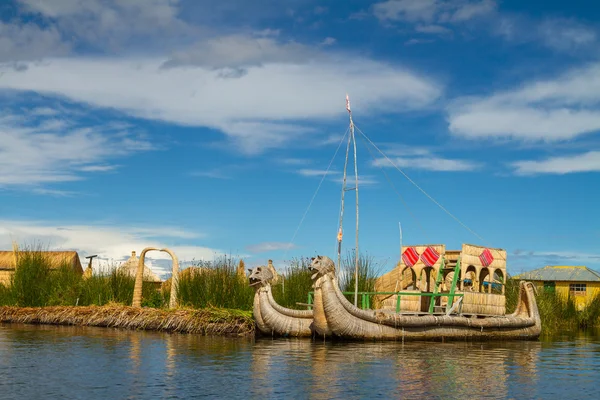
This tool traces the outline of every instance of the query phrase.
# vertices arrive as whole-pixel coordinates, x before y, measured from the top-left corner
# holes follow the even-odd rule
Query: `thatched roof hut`
[[[124,272],[131,276],[131,277],[135,278],[139,262],[139,257],[137,257],[136,252],[132,251],[131,257],[124,263],[119,267],[119,270]],[[159,276],[154,273],[148,266],[144,265],[143,274],[143,281],[148,282],[152,282],[159,286],[162,282]]]
[[[36,253],[40,253],[48,262],[51,269],[57,269],[63,265],[68,265],[72,267],[74,271],[80,274],[84,273],[78,253],[75,251],[35,251]],[[17,252],[13,251],[0,251],[0,283],[6,284],[10,283],[10,278],[14,272],[16,267],[16,264],[19,253],[23,253],[27,252],[26,250]]]

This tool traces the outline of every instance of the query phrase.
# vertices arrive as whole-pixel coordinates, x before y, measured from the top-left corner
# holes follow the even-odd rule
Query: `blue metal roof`
[[[547,266],[542,268],[523,273],[514,277],[516,279],[539,281],[567,281],[590,282],[600,282],[600,273],[597,272],[584,266]]]

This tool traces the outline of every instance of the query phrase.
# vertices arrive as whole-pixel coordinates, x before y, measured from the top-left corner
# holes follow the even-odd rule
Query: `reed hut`
[[[402,257],[396,267],[376,280],[375,287],[376,292],[402,292],[408,294],[400,296],[400,311],[424,312],[428,309],[429,298],[415,295],[419,293],[449,293],[453,282],[457,264],[460,262],[455,293],[464,295],[461,311],[466,314],[491,315],[504,315],[506,310],[505,304],[504,287],[506,276],[506,250],[463,243],[461,250],[447,250],[443,244],[430,244],[427,245],[401,246]],[[397,295],[379,295],[376,301],[381,308],[395,309],[397,302]],[[447,306],[448,296],[436,299],[436,306]],[[459,300],[455,296],[453,303]]]
[[[139,258],[136,254],[136,251],[132,251],[132,253],[129,259],[119,267],[119,271],[123,272],[135,279],[139,262]],[[148,266],[144,264],[143,273],[143,282],[151,282],[156,289],[160,289],[162,282],[159,276],[154,273]]]
[[[48,262],[50,269],[57,269],[64,265],[72,267],[75,272],[82,275],[84,273],[78,253],[75,251],[36,251],[36,253],[40,253]],[[17,266],[19,254],[23,253],[28,251],[0,251],[0,283],[6,285],[10,285],[11,278],[15,271]]]

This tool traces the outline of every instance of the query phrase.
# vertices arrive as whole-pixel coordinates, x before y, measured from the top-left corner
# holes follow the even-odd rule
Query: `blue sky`
[[[209,1],[141,0],[17,0],[0,5],[0,247],[9,249],[12,240],[99,255],[104,263],[118,262],[147,246],[169,246],[185,261],[210,258],[225,253],[243,257],[251,266],[273,258],[278,266],[295,256],[334,255],[344,152],[337,153],[329,174],[323,176],[348,126],[344,95],[350,95],[355,124],[406,174],[484,240],[472,234],[435,205],[378,154],[358,137],[361,245],[387,271],[398,261],[400,221],[405,244],[445,243],[447,248],[460,248],[461,243],[474,243],[507,249],[509,271],[513,274],[550,264],[584,265],[600,269],[600,213],[596,204],[600,180],[600,9],[585,2],[462,0],[413,0],[321,2],[306,0]],[[345,220],[345,250],[354,248],[352,210]],[[322,178],[323,183],[295,237],[296,230]],[[158,273],[166,271],[164,259],[151,260]]]

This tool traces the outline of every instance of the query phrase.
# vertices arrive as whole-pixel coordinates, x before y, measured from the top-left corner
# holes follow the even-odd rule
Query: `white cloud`
[[[327,173],[327,174],[331,174],[333,175],[338,174],[340,173],[330,170],[328,171],[324,169],[301,169],[297,171],[297,173],[303,176],[311,177],[313,176],[317,176],[321,177]]]
[[[426,43],[432,43],[435,41],[432,39],[419,39],[413,38],[404,42],[405,45],[414,45]]]
[[[391,148],[385,152],[389,159],[382,156],[375,159],[370,163],[374,166],[381,167],[393,167],[419,169],[433,171],[471,171],[480,167],[479,163],[465,160],[449,159],[437,156],[432,150],[422,147],[414,147],[403,145],[387,145]]]
[[[332,37],[326,37],[321,43],[321,45],[325,46],[329,46],[334,44],[338,41],[334,38]]]
[[[107,172],[115,170],[118,167],[115,165],[87,165],[89,166],[84,166],[78,169],[81,171],[84,172]]]
[[[240,34],[231,35],[212,38],[201,41],[192,46],[174,53],[169,60],[165,62],[164,67],[172,67],[186,65],[194,65],[218,69],[225,68],[242,68],[252,66],[260,66],[273,63],[289,63],[298,64],[307,62],[320,55],[309,47],[293,41],[283,43],[279,42],[273,37],[260,36],[256,37]]]
[[[480,16],[487,15],[496,10],[497,5],[495,0],[467,1],[455,1],[453,6],[442,18],[442,20],[447,19],[453,22],[461,22],[473,19]]]
[[[376,17],[381,20],[404,21],[414,22],[423,21],[429,22],[433,20],[438,8],[438,0],[389,0],[384,2],[378,3],[373,6],[373,11]]]
[[[471,171],[477,168],[478,164],[469,161],[448,159],[443,158],[432,155],[424,157],[390,157],[391,162],[384,158],[378,158],[371,163],[375,166],[388,167],[394,167],[394,165],[400,168],[406,168],[419,169],[433,171]]]
[[[64,182],[84,179],[83,173],[103,172],[113,170],[115,166],[103,164],[107,161],[126,156],[134,152],[149,149],[149,143],[138,139],[133,132],[120,129],[118,125],[107,123],[100,125],[80,125],[78,120],[71,116],[52,113],[47,109],[42,113],[38,107],[31,112],[26,108],[20,108],[18,115],[16,110],[5,110],[4,115],[0,117],[0,187],[30,187],[35,189],[38,194],[58,195],[58,191],[36,186],[54,182]]]
[[[579,20],[571,18],[552,18],[534,19],[522,14],[499,14],[490,26],[491,33],[504,39],[513,44],[537,43],[555,51],[588,55],[590,51],[594,52],[598,42],[598,34],[596,29]]]
[[[288,250],[296,248],[295,244],[290,243],[280,242],[265,242],[251,245],[250,245],[245,248],[252,253],[260,253],[274,251],[284,250]]]
[[[77,250],[85,266],[85,256],[98,254],[99,258],[94,261],[94,269],[104,268],[126,261],[134,250],[139,255],[144,247],[171,248],[182,262],[204,259],[210,260],[225,253],[219,250],[200,246],[182,245],[175,245],[171,243],[185,240],[203,238],[201,234],[170,227],[133,227],[90,225],[57,225],[49,222],[1,220],[0,225],[0,248],[10,249],[12,241],[16,240],[22,247],[28,245],[40,245],[49,250]],[[166,253],[152,252],[148,254],[148,266],[163,277],[170,272],[170,258]]]
[[[26,60],[38,60],[45,56],[58,56],[66,54],[70,51],[70,45],[63,42],[60,34],[55,28],[51,27],[43,29],[33,23],[21,24],[5,23],[0,21],[0,62]],[[15,64],[13,68],[24,68],[23,64]]]
[[[438,34],[446,34],[451,32],[451,30],[442,26],[438,25],[432,25],[419,25],[415,27],[416,31],[421,33]]]
[[[597,34],[595,30],[575,20],[569,19],[546,19],[540,23],[538,30],[541,40],[549,47],[558,50],[567,51],[585,48],[589,45],[597,42]]]
[[[417,22],[462,22],[491,13],[496,9],[496,2],[493,0],[454,0],[447,1],[435,0],[389,0],[373,5],[373,11],[375,16],[382,21],[400,21],[416,23]]]
[[[306,165],[312,164],[313,161],[309,159],[293,158],[282,158],[277,160],[277,162],[288,165],[301,165],[305,166]]]
[[[459,99],[448,108],[450,130],[453,134],[471,139],[505,137],[526,140],[558,141],[574,138],[584,134],[600,130],[600,64],[591,64],[584,67],[571,70],[553,79],[535,81],[523,84],[514,89],[493,94],[486,97],[464,98]]]
[[[366,59],[344,57],[298,64],[282,63],[265,64],[261,67],[248,67],[247,74],[237,79],[223,79],[218,72],[209,69],[185,67],[173,69],[160,68],[166,59],[65,58],[47,60],[43,63],[29,64],[27,70],[18,72],[6,67],[1,69],[0,88],[32,91],[49,95],[65,96],[69,99],[95,106],[116,109],[133,116],[193,126],[203,126],[222,130],[241,149],[250,155],[271,147],[280,147],[294,140],[304,140],[312,131],[305,123],[336,117],[344,112],[344,96],[348,91],[353,98],[354,109],[364,115],[377,110],[394,111],[427,107],[439,98],[442,90],[436,82],[400,67]]]
[[[225,172],[220,169],[211,169],[213,170],[199,171],[195,171],[191,173],[192,176],[197,177],[202,177],[216,179],[232,179],[230,175],[226,174]]]
[[[548,158],[544,160],[536,161],[531,160],[514,162],[510,164],[517,170],[515,172],[520,175],[551,174],[564,174],[582,172],[600,172],[600,151],[591,151],[586,153],[574,155],[555,157]]]
[[[39,188],[35,188],[31,191],[36,194],[49,196],[56,197],[72,197],[78,193],[72,191],[60,190],[53,189]]]
[[[81,42],[92,45],[96,48],[115,50],[151,37],[153,40],[143,42],[146,48],[167,42],[171,39],[181,39],[199,33],[178,17],[179,9],[177,0],[129,0],[125,1],[115,0],[60,0],[56,1],[34,0],[18,0],[22,10],[46,18],[46,22],[55,30],[60,31],[63,37],[75,42]]]

